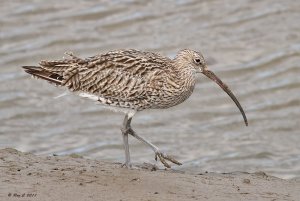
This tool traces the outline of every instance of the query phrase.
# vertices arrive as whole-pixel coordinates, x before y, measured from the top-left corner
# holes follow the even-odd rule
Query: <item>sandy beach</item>
[[[209,173],[205,172],[201,173],[187,173],[170,169],[166,170],[162,169],[158,170],[153,166],[144,164],[137,169],[130,169],[122,168],[120,164],[87,159],[77,155],[61,156],[37,156],[30,153],[24,153],[11,148],[0,149],[0,200],[9,200],[28,201],[41,200],[45,201],[54,200],[70,200],[74,201],[93,200],[114,200],[121,201],[141,200],[145,201],[164,200],[254,200],[299,200],[300,196],[300,179],[285,180],[270,176],[262,172],[249,173],[241,172],[237,172],[226,174]]]

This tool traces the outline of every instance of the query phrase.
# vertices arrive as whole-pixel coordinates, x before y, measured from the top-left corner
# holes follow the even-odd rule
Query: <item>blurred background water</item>
[[[42,59],[61,59],[64,52],[71,51],[82,58],[120,48],[132,48],[157,52],[173,58],[180,49],[187,48],[201,51],[208,60],[209,66],[220,78],[232,88],[245,110],[249,120],[249,127],[245,127],[239,111],[227,95],[215,84],[202,75],[199,76],[196,89],[190,99],[178,106],[167,110],[146,111],[139,114],[133,119],[133,125],[138,133],[168,153],[176,156],[184,165],[177,168],[182,170],[226,172],[241,171],[255,172],[259,170],[283,178],[300,177],[300,24],[300,2],[292,0],[267,0],[261,1],[239,0],[205,0],[149,1],[127,0],[98,1],[68,0],[64,1],[20,0],[0,1],[0,148],[11,147],[39,154],[64,154],[77,153],[90,158],[124,162],[124,154],[120,129],[124,115],[107,111],[92,102],[73,95],[69,95],[58,99],[53,98],[66,91],[39,80],[34,80],[24,73],[20,66],[37,64]],[[133,162],[138,163],[147,162],[154,163],[154,155],[151,149],[130,137],[130,148]]]

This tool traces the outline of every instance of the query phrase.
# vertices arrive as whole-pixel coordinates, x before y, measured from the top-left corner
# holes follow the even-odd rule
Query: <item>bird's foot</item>
[[[121,167],[124,168],[134,170],[138,170],[142,168],[136,165],[132,165],[131,163],[126,164],[126,162],[122,164]]]
[[[126,162],[122,164],[121,167],[127,168],[130,169],[132,168],[132,164],[130,162]]]
[[[172,167],[165,161],[169,161],[177,165],[182,165],[182,163],[180,163],[180,162],[176,160],[172,157],[163,153],[158,150],[156,150],[155,153],[155,158],[156,162],[158,157],[159,159],[165,167],[170,168]]]

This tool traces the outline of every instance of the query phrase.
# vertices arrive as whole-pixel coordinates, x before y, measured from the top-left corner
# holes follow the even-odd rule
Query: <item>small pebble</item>
[[[131,180],[131,182],[134,181],[139,181],[141,179],[137,178],[135,178]]]
[[[243,179],[243,183],[250,184],[250,179]]]

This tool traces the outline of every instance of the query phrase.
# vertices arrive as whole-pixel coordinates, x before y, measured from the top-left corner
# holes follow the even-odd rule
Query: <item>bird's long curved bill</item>
[[[226,84],[221,81],[212,71],[208,70],[204,70],[202,73],[215,82],[228,94],[235,103],[236,105],[239,109],[242,115],[246,126],[248,126],[248,123],[247,118],[242,107],[237,99]]]

